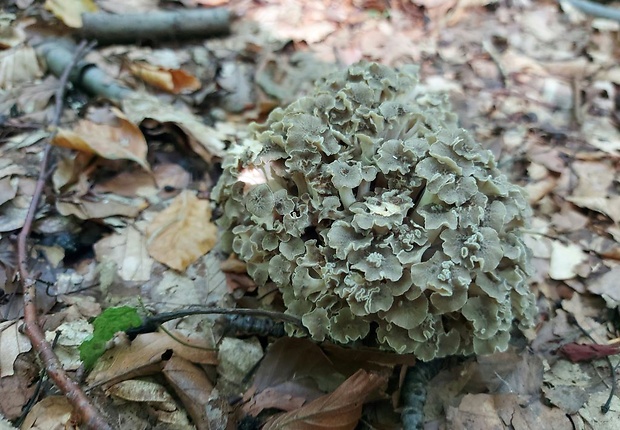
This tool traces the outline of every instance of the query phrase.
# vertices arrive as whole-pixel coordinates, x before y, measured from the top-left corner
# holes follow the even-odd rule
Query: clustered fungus
[[[459,128],[445,96],[425,93],[419,87],[415,68],[403,68],[399,71],[374,63],[361,63],[318,81],[314,94],[272,112],[265,123],[251,125],[252,138],[231,149],[223,164],[223,173],[212,195],[224,210],[218,222],[223,230],[223,246],[247,263],[248,273],[260,286],[272,282],[280,289],[287,313],[298,316],[316,341],[328,339],[345,344],[365,339],[399,353],[413,353],[423,361],[455,354],[484,354],[506,349],[513,320],[523,328],[532,325],[535,312],[534,295],[528,290],[529,252],[518,233],[531,211],[520,188],[510,183],[498,169],[492,154],[475,141],[467,131]]]

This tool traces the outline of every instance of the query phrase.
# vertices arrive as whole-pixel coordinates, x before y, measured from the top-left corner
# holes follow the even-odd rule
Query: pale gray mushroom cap
[[[271,113],[265,124],[252,124],[252,138],[233,148],[223,163],[224,172],[212,195],[224,210],[220,220],[225,248],[247,263],[248,272],[258,284],[275,283],[281,291],[288,313],[300,317],[316,341],[328,339],[345,344],[371,337],[380,347],[402,353],[415,353],[422,361],[455,354],[484,354],[506,349],[513,320],[522,328],[531,326],[536,312],[534,298],[526,282],[530,271],[529,252],[518,233],[531,212],[521,189],[510,183],[497,167],[493,156],[460,127],[444,96],[420,92],[415,68],[396,70],[373,63],[361,63],[319,81],[315,93]]]

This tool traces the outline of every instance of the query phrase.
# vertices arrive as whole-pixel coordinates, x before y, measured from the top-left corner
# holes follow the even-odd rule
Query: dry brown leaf
[[[21,426],[21,430],[31,430],[68,429],[72,428],[72,418],[73,408],[65,396],[48,396],[36,404],[29,412]]]
[[[247,268],[246,263],[238,259],[235,254],[230,254],[227,259],[221,262],[220,267],[223,272],[229,273],[242,274],[247,273]]]
[[[589,283],[587,287],[588,291],[595,294],[600,295],[608,302],[608,306],[613,304],[616,308],[620,303],[620,290],[618,281],[620,278],[620,265],[613,268],[613,269]]]
[[[60,214],[66,216],[73,215],[81,219],[102,219],[114,216],[122,216],[134,218],[149,205],[144,198],[136,198],[132,199],[111,194],[100,196],[90,196],[91,200],[83,199],[73,196],[72,201],[61,201],[60,199],[56,201],[56,208]]]
[[[255,394],[249,402],[243,405],[243,412],[248,415],[253,416],[258,416],[263,410],[272,408],[287,412],[296,410],[303,406],[303,404],[320,397],[323,393],[317,390],[299,384],[294,381],[282,383],[273,387],[269,387],[257,394]]]
[[[24,224],[34,189],[36,181],[30,178],[22,177],[18,184],[17,195],[11,200],[3,205],[0,214],[0,232],[6,232],[15,230],[21,228]]]
[[[79,346],[87,339],[93,335],[93,326],[87,322],[85,318],[71,320],[65,321],[52,331],[47,331],[45,335],[47,341],[55,345],[54,350],[64,369],[73,371],[78,369],[82,364],[80,357]]]
[[[243,407],[245,413],[256,416],[265,408],[275,408],[287,411],[291,411],[298,408],[304,404],[321,396],[326,392],[333,391],[346,378],[337,372],[333,365],[318,345],[306,339],[289,338],[285,337],[277,340],[272,344],[257,370],[252,387],[245,393],[244,398],[246,402]]]
[[[60,128],[52,142],[54,145],[72,149],[91,154],[96,154],[107,159],[125,159],[134,161],[141,165],[144,169],[149,170],[149,166],[146,157],[148,148],[147,143],[140,129],[128,119],[122,112],[112,107],[110,112],[113,116],[109,123],[97,123],[90,120],[80,120],[76,126],[71,130]]]
[[[43,72],[37,58],[35,51],[32,47],[24,45],[0,53],[0,89],[10,89],[22,83],[30,83],[43,76]]]
[[[2,13],[0,16],[0,49],[8,49],[16,46],[22,43],[25,39],[23,27],[16,19],[16,15],[11,13]]]
[[[579,410],[579,414],[588,425],[583,427],[599,430],[616,430],[618,426],[618,418],[620,415],[620,399],[616,396],[612,397],[608,413],[603,414],[600,407],[607,402],[608,393],[604,390],[592,394],[584,406]],[[571,428],[569,424],[568,428]]]
[[[222,133],[213,128],[206,125],[195,115],[187,111],[181,110],[174,106],[164,103],[153,96],[147,94],[135,93],[135,95],[125,98],[122,102],[123,110],[133,123],[139,124],[146,118],[150,118],[162,123],[170,122],[175,124],[187,133],[190,145],[197,154],[206,161],[210,161],[213,156],[223,156],[225,145],[223,141],[225,137]]]
[[[156,403],[163,403],[170,402],[174,404],[174,401],[172,397],[162,385],[153,382],[138,380],[126,380],[113,385],[106,390],[107,394],[110,394],[128,401]]]
[[[191,192],[186,190],[174,199],[171,205],[156,216],[146,230],[147,240],[147,248],[151,256],[162,263],[182,272],[193,262],[213,248],[217,240],[217,227],[210,221],[211,217],[210,201],[200,200]]]
[[[176,428],[186,429],[190,427],[189,419],[184,411],[180,409],[176,401],[163,385],[155,382],[140,380],[126,380],[118,383],[108,388],[105,393],[126,401],[142,404],[153,412],[162,423],[169,424]]]
[[[44,79],[26,83],[23,84],[13,90],[8,92],[4,97],[0,98],[0,111],[7,111],[12,107],[25,114],[31,116],[45,118],[46,112],[45,110],[57,89],[58,85],[58,81],[54,76],[50,75]],[[29,133],[25,139],[22,138],[25,144],[29,142],[35,143],[41,139],[48,136],[48,131],[42,129],[35,133]],[[18,144],[13,143],[16,146],[22,146],[22,143]],[[14,141],[15,138],[10,138],[9,141]]]
[[[155,179],[151,173],[143,170],[136,169],[132,171],[124,171],[110,179],[102,183],[96,184],[91,190],[99,194],[110,193],[127,197],[132,197],[137,196],[146,198],[155,196],[158,190],[155,183]]]
[[[89,376],[88,380],[91,385],[98,385],[112,383],[132,377],[155,373],[161,371],[161,364],[166,353],[170,352],[184,358],[193,363],[214,365],[218,363],[216,351],[208,349],[208,345],[201,345],[175,332],[175,337],[182,340],[186,345],[181,343],[164,332],[140,334],[130,345],[121,345],[105,353],[101,358]]]
[[[26,175],[26,169],[22,166],[17,165],[15,161],[10,159],[9,157],[0,157],[0,178],[4,178],[8,176],[19,176]],[[24,139],[24,135],[20,135],[15,138],[22,140]],[[6,140],[10,142],[10,138]],[[10,143],[7,144],[10,145]]]
[[[191,180],[191,175],[187,170],[183,169],[180,165],[172,163],[168,163],[164,164],[160,164],[154,167],[153,174],[156,184],[159,189],[163,189],[170,186],[176,190],[182,190],[188,187]]]
[[[307,378],[312,379],[312,385],[324,391],[332,391],[346,379],[338,373],[329,359],[318,345],[308,339],[290,338],[286,337],[277,340],[271,345],[256,374],[252,388],[246,394],[246,398],[253,393],[294,379],[301,380]]]
[[[30,351],[32,347],[27,337],[19,331],[19,325],[22,324],[18,321],[7,321],[0,323],[0,351],[3,351],[0,355],[0,378],[13,375],[14,373],[14,363],[18,355],[25,352]]]
[[[447,411],[448,419],[448,427],[454,429],[502,429],[506,428],[527,429],[539,429],[558,430],[571,428],[571,422],[564,412],[559,409],[546,406],[535,397],[521,397],[515,394],[467,394],[461,401],[458,408],[450,406]]]
[[[103,238],[94,245],[95,254],[99,262],[112,261],[116,264],[118,274],[123,280],[127,281],[144,282],[150,280],[153,261],[149,256],[147,250],[144,236],[133,226],[129,226],[118,233],[112,234]]]
[[[23,227],[26,220],[26,215],[28,212],[28,208],[17,207],[13,202],[9,202],[2,208],[2,212],[0,214],[0,233],[5,232],[16,230]]]
[[[333,392],[317,399],[295,411],[282,414],[267,422],[263,430],[323,430],[327,428],[338,430],[353,430],[359,421],[363,404],[368,396],[377,390],[385,383],[386,379],[376,374],[361,369],[343,383]]]
[[[189,0],[194,4],[198,4],[207,7],[223,6],[229,3],[230,0]]]
[[[564,310],[573,316],[579,325],[588,332],[595,343],[602,344],[606,344],[608,339],[608,330],[605,322],[601,322],[600,317],[603,313],[606,307],[603,299],[597,296],[574,294],[569,300],[565,299],[561,301],[561,305]]]
[[[16,196],[18,187],[17,188],[17,184],[20,178],[5,177],[0,180],[0,205],[1,205],[11,200]]]
[[[617,129],[615,122],[611,118],[605,117],[593,117],[591,116],[583,123],[581,131],[584,137],[589,144],[603,152],[614,157],[620,156],[620,133]]]
[[[240,339],[229,337],[224,337],[219,344],[218,355],[219,364],[217,369],[218,373],[217,388],[223,395],[231,395],[236,394],[247,386],[246,377],[263,358],[263,348],[257,337],[245,339]]]
[[[377,369],[402,365],[414,366],[417,361],[414,354],[398,354],[390,352],[377,350],[373,348],[359,347],[354,350],[331,343],[325,342],[320,345],[327,356],[339,370],[343,367],[348,366],[349,374],[354,365],[367,370],[376,368]]]
[[[93,0],[46,0],[44,7],[53,13],[54,15],[68,26],[74,28],[82,28],[82,19],[81,17],[82,13],[95,12],[99,9]]]
[[[538,181],[528,184],[524,187],[527,192],[529,204],[534,204],[539,201],[547,195],[556,188],[557,184],[557,179],[550,175]]]
[[[315,9],[323,7],[320,2],[289,2],[287,8],[283,8],[276,4],[269,4],[255,11],[253,18],[269,28],[277,38],[286,40],[290,39],[296,41],[304,41],[310,44],[322,41],[337,29],[336,24],[322,17],[320,12],[317,14]]]
[[[602,257],[620,260],[620,246],[618,246],[620,240],[606,237],[595,233],[587,229],[583,229],[572,234],[571,233],[571,238],[585,249],[596,253]],[[613,232],[613,227],[609,226],[608,231],[609,233]]]
[[[206,375],[203,370],[199,368],[190,362],[180,357],[172,357],[163,368],[162,372],[180,399],[196,426],[198,430],[225,429],[228,423],[228,404],[213,396],[213,385]],[[219,408],[219,415],[214,413]]]
[[[620,224],[620,196],[610,196],[608,197],[568,197],[567,200],[578,206],[599,212],[609,217],[613,221]]]
[[[587,225],[590,219],[575,208],[576,207],[568,203],[563,203],[559,212],[554,213],[551,218],[552,224],[556,231],[561,232],[570,232],[584,229]]]
[[[228,307],[232,305],[226,286],[226,278],[219,268],[219,258],[211,251],[191,265],[182,273],[172,269],[159,273],[157,277],[151,280],[143,290],[143,295],[151,300],[159,311],[166,311],[183,307],[199,305],[209,307]],[[184,322],[193,321],[188,327],[182,327],[193,332],[202,331],[202,336],[205,336],[204,316],[199,315],[192,318],[185,318]],[[201,325],[199,329],[192,324]]]
[[[67,306],[62,312],[65,316],[64,318],[66,321],[78,319],[90,319],[100,315],[102,311],[101,305],[97,302],[95,298],[90,296],[73,295],[62,295],[62,303]],[[60,313],[56,315],[62,315]]]
[[[85,195],[89,192],[91,185],[89,176],[92,171],[91,163],[95,155],[81,152],[75,152],[59,160],[52,176],[52,182],[54,186],[54,190],[59,193],[70,191],[71,195],[75,197],[80,197]]]
[[[28,402],[30,398],[34,393],[37,384],[33,382],[37,380],[39,372],[39,365],[35,361],[34,355],[23,355],[18,357],[14,364],[15,368],[15,375],[0,378],[0,423],[2,416],[12,420],[18,418],[22,413],[22,409]],[[5,430],[0,424],[1,430]]]
[[[570,165],[571,171],[577,175],[578,179],[578,184],[572,193],[572,197],[605,197],[609,194],[608,189],[617,177],[618,173],[614,166],[608,160],[596,161],[589,161],[573,160]]]
[[[102,10],[116,14],[128,13],[147,12],[159,10],[158,8],[159,0],[125,0],[121,2],[117,0],[97,0],[97,3]]]
[[[149,84],[173,94],[186,94],[191,93],[201,88],[201,83],[198,79],[182,69],[170,69],[141,62],[136,62],[129,65],[129,70],[137,77]]]

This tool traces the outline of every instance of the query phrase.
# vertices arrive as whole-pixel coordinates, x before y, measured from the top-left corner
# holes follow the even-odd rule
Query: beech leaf
[[[175,198],[170,206],[158,214],[147,228],[147,248],[150,255],[158,261],[170,267],[183,272],[189,265],[212,249],[217,239],[217,228],[211,221],[210,201],[198,199],[192,192],[186,190]]]
[[[334,430],[354,430],[361,416],[362,407],[367,397],[381,386],[386,381],[382,376],[360,369],[339,386],[334,392],[325,395],[298,409],[278,416],[264,426],[263,430],[323,430],[327,428]]]
[[[173,94],[188,94],[201,88],[201,81],[189,73],[181,69],[169,69],[145,63],[134,63],[129,66],[131,73],[140,78],[149,84]]]
[[[110,123],[97,123],[86,119],[80,120],[72,130],[59,128],[51,144],[91,154],[96,154],[104,158],[113,160],[124,159],[135,161],[145,169],[150,170],[146,157],[148,148],[146,140],[139,128],[133,123],[118,109],[112,108],[110,113],[115,117]]]

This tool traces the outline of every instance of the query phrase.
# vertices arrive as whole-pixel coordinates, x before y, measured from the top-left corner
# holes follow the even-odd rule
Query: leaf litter
[[[143,316],[195,306],[279,306],[278,295],[254,284],[245,275],[245,265],[219,255],[215,228],[211,223],[209,194],[217,175],[213,164],[229,144],[246,138],[246,125],[307,92],[315,79],[330,69],[366,58],[394,66],[413,62],[421,65],[422,84],[434,91],[447,91],[464,127],[497,156],[502,170],[528,190],[535,214],[526,237],[537,273],[531,276],[540,311],[537,327],[505,353],[471,359],[440,372],[430,384],[426,412],[428,424],[454,428],[550,428],[611,429],[620,425],[618,396],[611,397],[606,415],[601,412],[613,380],[606,357],[617,370],[619,327],[617,275],[620,265],[620,214],[618,108],[618,23],[585,15],[566,2],[414,1],[233,1],[200,3],[210,6],[223,3],[241,16],[228,37],[168,44],[152,49],[135,45],[94,49],[87,59],[139,94],[116,107],[90,99],[74,87],[69,94],[73,104],[65,111],[50,186],[38,212],[32,240],[42,281],[37,287],[48,335],[67,355],[64,364],[74,369],[78,338],[88,331],[99,306],[134,306]],[[223,338],[213,317],[195,316],[165,323],[162,332],[140,334],[131,342],[121,333],[112,336],[86,382],[94,390],[106,388],[93,398],[110,418],[142,428],[175,424],[176,428],[230,428],[240,421],[264,423],[264,428],[398,428],[398,370],[413,359],[382,356],[294,339]],[[58,83],[34,55],[23,28],[50,18],[38,5],[25,14],[29,2],[8,0],[14,14],[1,14],[0,105],[3,125],[0,170],[0,371],[0,415],[15,421],[32,395],[39,371],[28,341],[19,331],[21,317],[11,237],[23,224],[32,192],[53,95]],[[30,409],[21,428],[50,428],[68,423],[72,409],[63,398],[44,392]],[[60,36],[81,25],[73,6],[92,10],[94,2],[56,0],[45,4],[66,26],[53,29]],[[96,1],[97,5],[117,13],[158,9],[155,2]],[[120,383],[131,388],[119,407],[105,400],[108,394],[120,400]],[[156,403],[143,386],[167,399]]]

